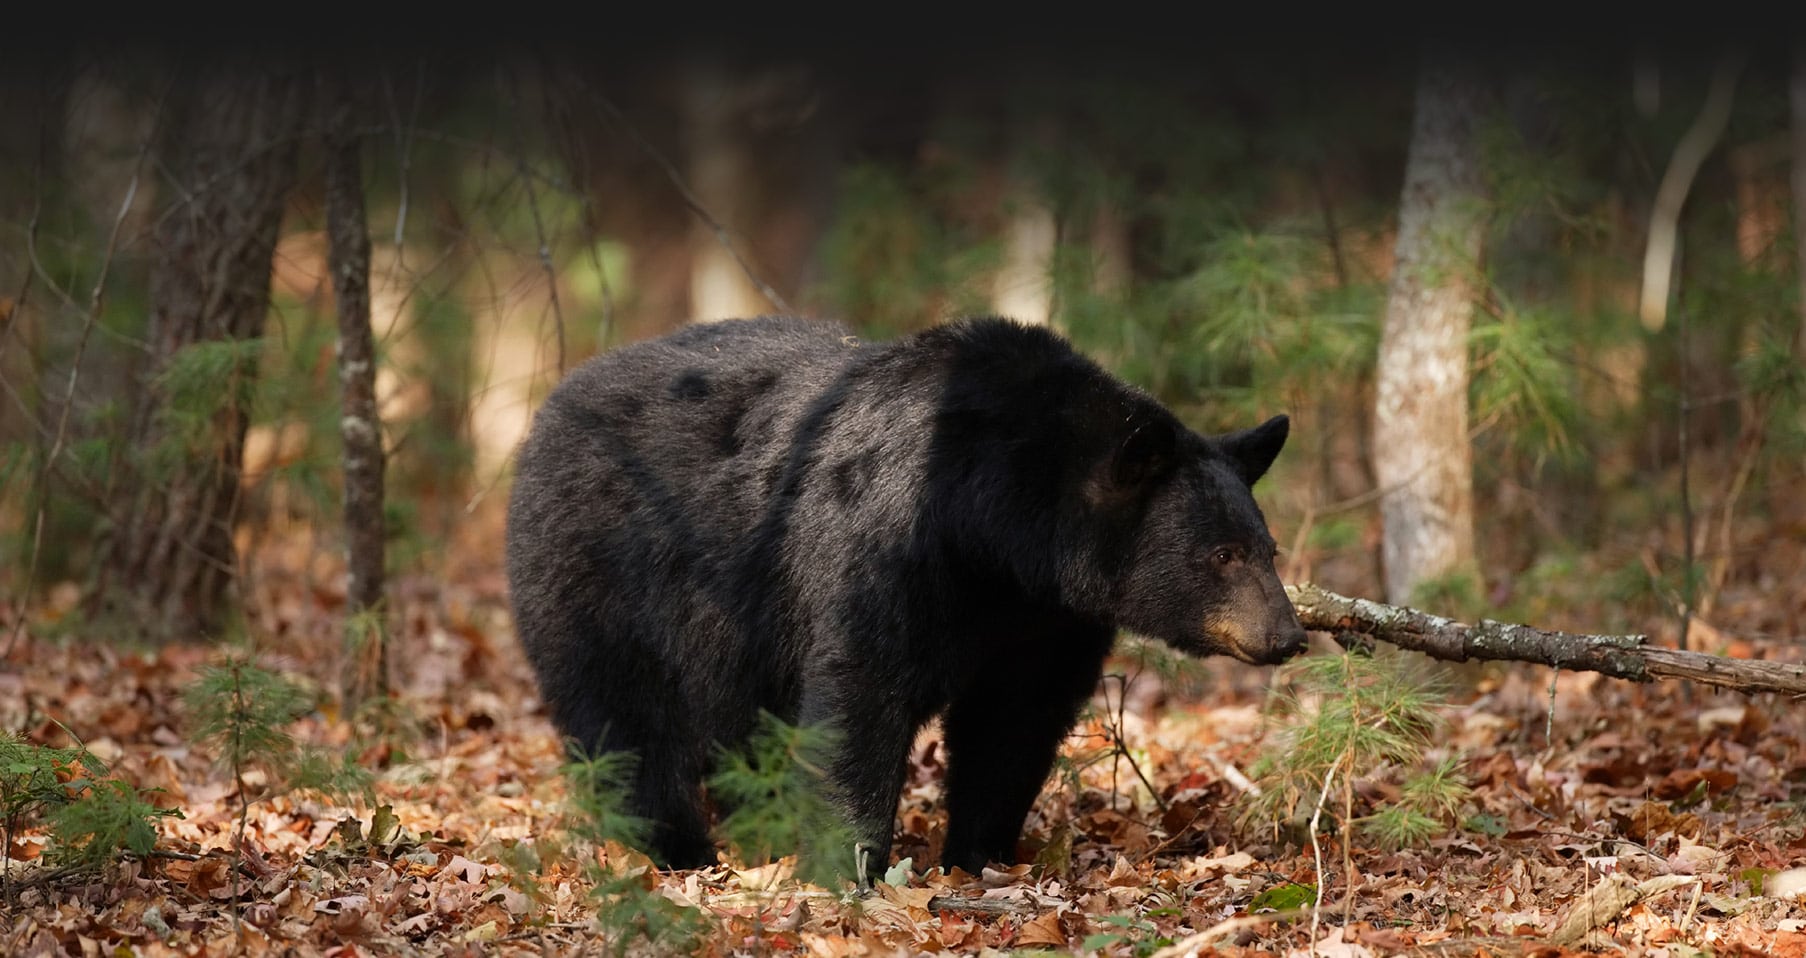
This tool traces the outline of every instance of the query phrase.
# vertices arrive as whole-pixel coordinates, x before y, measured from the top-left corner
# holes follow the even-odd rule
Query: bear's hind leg
[[[667,867],[681,869],[704,867],[716,863],[716,852],[708,831],[707,820],[700,803],[700,763],[691,761],[688,756],[678,757],[666,755],[662,761],[643,762],[636,777],[632,813],[652,821],[651,843],[656,854]]]
[[[580,708],[553,709],[559,726],[568,730],[572,744],[587,742],[593,756],[621,751],[633,756],[626,813],[649,822],[648,851],[668,868],[694,868],[715,864],[716,856],[699,794],[704,760],[696,737],[674,708],[654,708],[651,714],[611,714],[605,718],[593,705],[598,699],[572,699],[567,701],[591,706],[590,712]],[[615,696],[616,704],[626,700],[624,696]]]

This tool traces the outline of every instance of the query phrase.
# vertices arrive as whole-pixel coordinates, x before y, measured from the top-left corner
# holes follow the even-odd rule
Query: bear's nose
[[[1299,624],[1294,623],[1288,626],[1282,626],[1278,633],[1270,639],[1271,645],[1279,659],[1282,661],[1303,652],[1307,645],[1307,633]]]

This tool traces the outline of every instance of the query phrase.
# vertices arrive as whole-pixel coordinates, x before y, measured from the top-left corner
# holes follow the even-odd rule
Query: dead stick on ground
[[[1034,915],[1045,908],[1044,904],[1021,898],[993,898],[935,895],[925,904],[929,912],[949,911],[999,916],[1006,915]],[[768,906],[774,903],[775,895],[765,891],[740,891],[711,896],[706,899],[706,904],[716,907]],[[785,898],[803,900],[836,901],[842,897],[839,892],[812,891],[789,891],[781,894]]]
[[[1238,933],[1245,929],[1258,927],[1276,920],[1287,920],[1300,916],[1305,910],[1299,908],[1279,911],[1232,917],[1155,952],[1152,958],[1184,958],[1196,955],[1209,942]]]
[[[1035,915],[1040,907],[1033,902],[1019,899],[999,898],[987,898],[935,895],[926,906],[931,913],[942,910],[991,915]]]
[[[1622,679],[1647,683],[1659,678],[1685,679],[1743,692],[1773,692],[1806,698],[1806,664],[1737,659],[1652,646],[1643,635],[1590,635],[1541,630],[1529,626],[1484,620],[1475,626],[1409,608],[1339,595],[1307,583],[1286,587],[1305,629],[1357,633],[1448,661],[1490,660],[1528,662],[1577,671],[1591,671]]]

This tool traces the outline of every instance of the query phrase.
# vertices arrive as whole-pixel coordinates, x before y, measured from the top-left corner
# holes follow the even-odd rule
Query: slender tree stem
[[[1312,950],[1315,946],[1327,877],[1324,872],[1322,854],[1319,837],[1320,822],[1325,805],[1340,766],[1349,753],[1345,751],[1338,755],[1326,773],[1309,826],[1310,838],[1317,879],[1316,893],[1312,908],[1309,940]]]
[[[37,498],[32,537],[22,592],[21,613],[14,618],[12,631],[0,656],[9,654],[20,637],[24,626],[23,601],[28,599],[33,589],[40,556],[48,501],[47,483],[52,469],[63,451],[83,358],[92,332],[103,309],[106,283],[110,273],[122,226],[129,214],[138,191],[143,163],[156,136],[163,110],[163,100],[160,96],[154,108],[150,129],[141,144],[133,165],[133,171],[109,232],[97,277],[91,291],[70,369],[51,446],[40,465]],[[36,239],[38,216],[35,206],[28,231],[28,243]]]

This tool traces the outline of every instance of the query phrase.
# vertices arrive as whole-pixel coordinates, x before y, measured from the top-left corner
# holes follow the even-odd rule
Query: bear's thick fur
[[[992,318],[957,321],[885,344],[863,344],[837,324],[786,317],[703,324],[601,356],[573,371],[546,400],[520,453],[508,519],[506,559],[517,628],[557,727],[586,752],[629,750],[639,757],[631,810],[654,821],[653,852],[674,867],[715,861],[698,787],[717,748],[742,742],[762,709],[794,723],[830,723],[843,738],[827,768],[829,790],[877,872],[887,864],[895,811],[914,732],[940,713],[949,757],[944,864],[975,872],[987,860],[1012,861],[1018,833],[1064,736],[1092,691],[1118,628],[1157,638],[1194,655],[1225,653],[1250,663],[1277,663],[1302,648],[1305,636],[1274,572],[1274,544],[1250,491],[1285,443],[1286,418],[1224,437],[1195,434],[1146,394],[1117,380],[1049,331]]]

